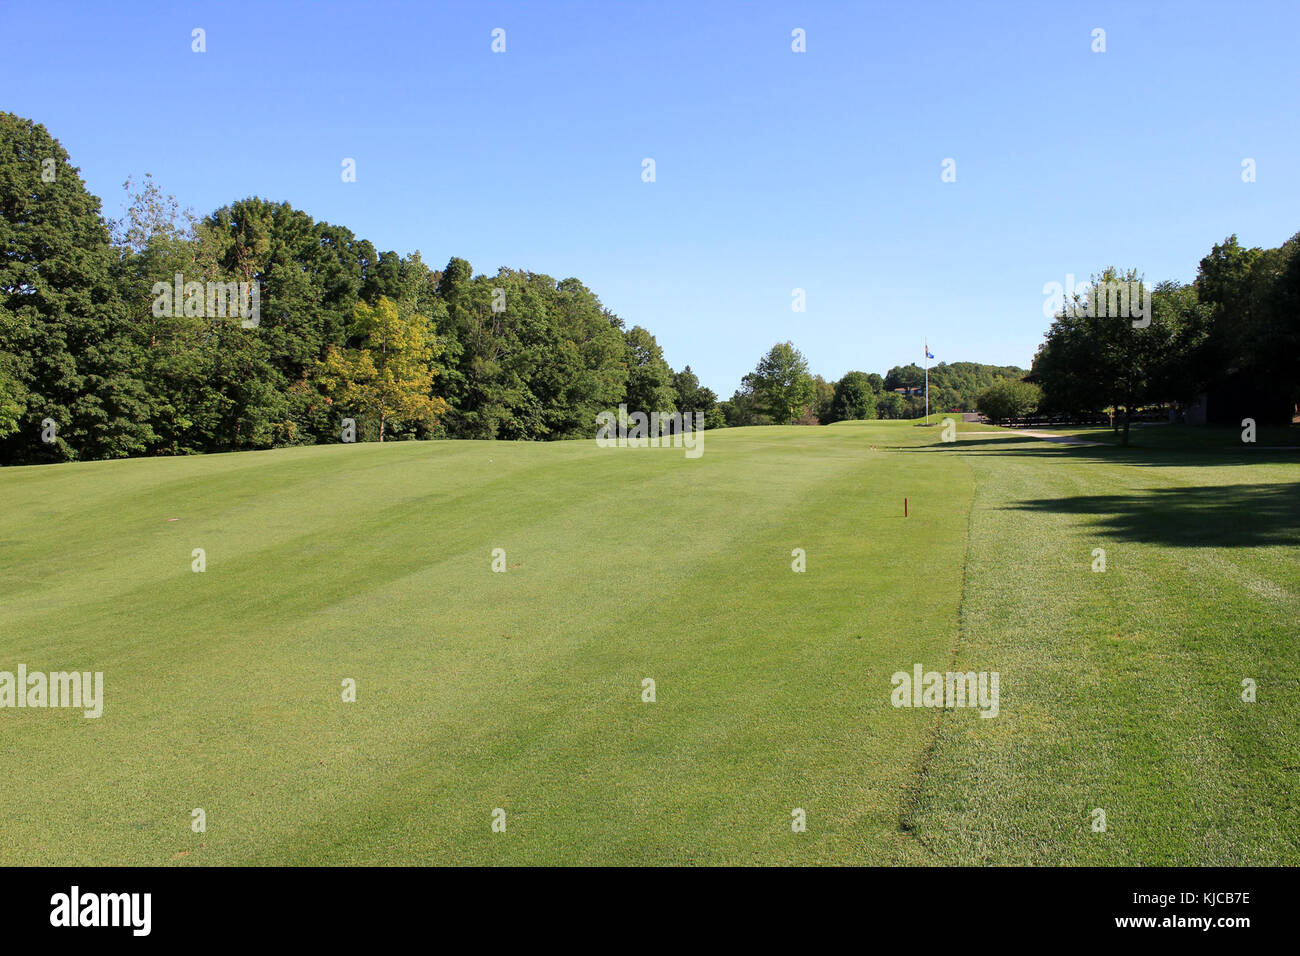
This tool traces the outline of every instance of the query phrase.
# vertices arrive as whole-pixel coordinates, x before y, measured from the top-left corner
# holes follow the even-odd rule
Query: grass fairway
[[[687,461],[681,450],[598,449],[593,442],[364,444],[192,458],[79,464],[0,471],[1,668],[103,670],[106,702],[99,720],[66,710],[3,710],[7,772],[0,781],[2,863],[788,863],[921,861],[922,849],[899,828],[899,802],[927,745],[933,715],[890,707],[888,675],[915,660],[946,660],[956,634],[972,472],[959,458],[870,450],[870,445],[933,439],[922,428],[894,427],[772,428],[709,433],[702,458]],[[207,833],[190,832],[191,809],[207,811]],[[792,809],[807,811],[808,832],[791,833]],[[357,680],[358,702],[341,701],[342,679]],[[792,572],[792,548],[806,549],[807,573]],[[507,573],[491,572],[492,549],[506,550]],[[206,549],[206,572],[191,572],[192,549]],[[491,832],[491,812],[507,810],[506,833]],[[641,702],[645,677],[656,680],[656,702]]]
[[[1295,456],[1200,459],[1174,452],[1059,446],[1007,434],[937,445],[938,431],[895,422],[711,431],[698,461],[677,450],[597,449],[592,442],[370,444],[0,470],[0,669],[103,671],[106,701],[99,720],[71,710],[0,710],[6,773],[0,776],[1,864],[1115,863],[1300,862],[1297,625],[1300,613],[1299,515]],[[890,674],[913,666],[944,670],[999,670],[1002,713],[892,708]],[[1258,680],[1259,701],[1241,703],[1242,677]],[[1106,808],[1108,832],[1091,833],[1089,812]],[[1107,549],[1108,571],[1090,573],[1093,547]],[[807,833],[791,832],[792,809],[807,811]],[[206,810],[207,832],[191,832],[191,809]],[[806,549],[807,572],[792,573],[792,548]],[[493,548],[505,549],[507,572],[491,572]],[[491,832],[493,808],[506,810],[506,832]],[[340,699],[343,679],[356,680],[357,702]],[[206,550],[206,571],[191,571],[192,549]],[[642,679],[656,681],[656,702],[642,702]]]

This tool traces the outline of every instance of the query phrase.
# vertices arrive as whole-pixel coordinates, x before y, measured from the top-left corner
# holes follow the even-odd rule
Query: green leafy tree
[[[628,375],[621,321],[606,310],[596,295],[576,278],[567,278],[555,283],[548,275],[531,279],[538,295],[537,312],[545,318],[543,346],[535,354],[535,366],[528,374],[528,390],[542,409],[543,431],[531,437],[548,438],[591,437],[595,417],[599,412],[614,409],[626,392]]]
[[[901,387],[912,388],[923,388],[925,381],[925,369],[913,363],[906,366],[895,366],[888,371],[884,378],[883,387],[890,391]]]
[[[626,335],[628,359],[628,380],[625,400],[629,411],[639,411],[648,413],[653,411],[670,412],[676,411],[676,395],[672,369],[664,359],[662,351],[654,336],[640,326],[634,326]]]
[[[419,256],[376,251],[372,244],[291,206],[254,197],[231,203],[198,220],[148,176],[127,182],[123,216],[107,224],[59,147],[41,127],[5,113],[0,138],[0,449],[0,461],[209,452],[339,440],[339,406],[368,410],[384,437],[570,438],[590,435],[596,414],[625,402],[640,409],[703,414],[706,427],[722,427],[729,419],[770,422],[771,382],[760,395],[749,382],[735,407],[701,386],[689,368],[675,378],[654,336],[643,327],[630,329],[581,283],[503,267],[494,276],[474,275],[468,261],[453,257],[442,271],[431,271]],[[170,290],[177,275],[192,286],[244,284],[259,291],[260,322],[246,327],[243,315],[213,314],[207,295],[158,308],[157,286]],[[421,352],[391,327],[390,305],[401,324],[419,318],[430,326],[431,354],[405,368],[370,339],[398,342],[397,353]],[[815,385],[808,415],[824,416],[832,390]],[[58,424],[57,443],[39,442],[40,424],[47,416]],[[426,376],[436,382],[438,395],[425,388]]]
[[[834,421],[832,408],[835,388],[834,384],[827,381],[819,374],[812,375],[814,390],[814,395],[811,402],[797,420],[802,424],[826,424]]]
[[[895,420],[905,418],[908,407],[902,395],[892,391],[886,391],[878,395],[876,405],[877,417],[883,420]]]
[[[716,394],[712,389],[700,386],[698,378],[688,364],[683,370],[674,375],[673,384],[677,409],[684,414],[702,413],[705,428],[710,429],[726,426],[725,412],[719,406]]]
[[[994,422],[1025,417],[1036,410],[1041,399],[1041,389],[1036,385],[1023,380],[1003,379],[985,389],[978,397],[978,408]]]
[[[806,358],[788,341],[776,345],[761,359],[752,375],[752,391],[758,405],[775,424],[790,424],[801,410],[816,398],[816,389]]]
[[[14,358],[0,353],[0,438],[10,435],[18,430],[23,414],[26,410],[25,391],[12,370]]]
[[[1042,411],[1070,415],[1094,415],[1107,407],[1109,398],[1102,382],[1094,373],[1090,360],[1092,347],[1083,324],[1078,317],[1063,311],[1053,321],[1033,360],[1030,378],[1043,389]],[[978,396],[975,405],[982,410]]]
[[[1165,399],[1156,389],[1164,377],[1164,365],[1169,360],[1174,331],[1164,317],[1154,318],[1141,328],[1129,316],[1111,314],[1111,308],[1102,306],[1103,291],[1112,283],[1137,283],[1139,299],[1152,293],[1143,287],[1136,270],[1121,271],[1111,266],[1082,289],[1075,304],[1076,320],[1089,358],[1089,373],[1116,412],[1116,429],[1122,428],[1122,444],[1128,444],[1132,419],[1136,411],[1145,404]]]
[[[25,461],[122,457],[145,452],[152,439],[146,390],[138,375],[142,357],[121,296],[118,263],[96,198],[89,193],[63,147],[40,125],[9,113],[0,113],[0,352],[9,368],[5,417],[19,420],[0,445],[0,461]],[[57,441],[42,442],[42,422],[48,418],[56,424]]]
[[[468,261],[453,257],[442,272],[437,285],[437,294],[447,307],[451,331],[459,346],[458,362],[449,384],[449,396],[452,407],[451,430],[456,437],[487,439],[495,438],[513,421],[518,428],[519,410],[526,406],[522,384],[511,362],[519,362],[521,349],[512,322],[522,311],[520,303],[513,303],[513,314],[507,292],[507,311],[493,311],[494,294],[484,278],[474,279]]]
[[[1300,234],[1277,249],[1242,248],[1234,234],[1213,249],[1201,262],[1195,284],[1198,301],[1210,311],[1199,370],[1207,385],[1240,389],[1243,383],[1273,405],[1293,405],[1300,395]]]
[[[747,373],[742,379],[740,387],[733,394],[732,398],[725,402],[721,403],[726,423],[730,427],[741,427],[772,424],[772,419],[765,409],[756,390],[757,379],[755,373]]]
[[[876,417],[877,399],[878,389],[873,388],[871,375],[858,371],[849,371],[834,385],[831,421],[872,419]],[[880,375],[875,375],[876,379],[880,380]]]
[[[1026,370],[1013,366],[995,366],[966,362],[940,363],[929,368],[930,407],[932,411],[973,408],[978,394],[998,379],[1023,377]],[[890,375],[891,387],[904,386],[923,389],[925,381],[925,371],[916,365],[892,368]],[[924,409],[923,399],[919,408]]]
[[[192,239],[198,219],[191,209],[182,209],[175,195],[165,195],[153,179],[152,174],[146,173],[143,181],[137,184],[131,176],[122,184],[128,199],[123,218],[107,221],[113,244],[134,253],[141,252],[160,238],[181,242]]]
[[[1300,232],[1276,250],[1272,251],[1255,269],[1254,283],[1258,304],[1255,309],[1254,335],[1245,354],[1246,361],[1254,368],[1271,391],[1285,398],[1293,410],[1300,402]]]
[[[260,293],[260,325],[246,330],[238,323],[212,321],[211,334],[217,349],[211,387],[217,394],[220,418],[211,440],[216,447],[234,449],[337,440],[337,422],[315,383],[314,370],[330,348],[343,348],[366,272],[378,259],[373,246],[342,227],[319,222],[291,205],[252,198],[218,209],[195,228],[204,250],[203,263],[218,280],[257,283]]]

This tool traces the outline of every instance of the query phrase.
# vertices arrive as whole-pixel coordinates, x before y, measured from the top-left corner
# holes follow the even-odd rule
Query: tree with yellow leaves
[[[362,301],[357,304],[348,340],[360,343],[359,347],[343,349],[331,347],[322,361],[317,362],[315,376],[324,391],[336,405],[376,417],[379,423],[379,441],[383,441],[388,423],[420,423],[431,426],[448,410],[446,401],[432,394],[435,372],[434,361],[443,351],[431,319],[381,295],[374,307]]]

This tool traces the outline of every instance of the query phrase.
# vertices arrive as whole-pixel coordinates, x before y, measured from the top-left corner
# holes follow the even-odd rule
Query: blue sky
[[[938,359],[1028,365],[1045,328],[1043,284],[1116,266],[1140,268],[1148,278],[1189,280],[1212,244],[1235,231],[1247,245],[1276,246],[1300,229],[1299,3],[1249,3],[625,3],[69,4],[5,2],[0,107],[46,124],[111,215],[120,214],[123,179],[146,174],[201,214],[249,194],[284,201],[401,254],[418,249],[432,267],[457,254],[488,274],[503,265],[583,280],[619,316],[654,332],[674,368],[689,364],[724,398],[774,342],[791,339],[827,378],[920,360],[923,335]],[[357,182],[340,181],[343,158],[356,159]],[[491,30],[506,30],[506,53],[491,52]],[[806,30],[807,53],[791,52],[793,29]],[[1242,183],[1242,159],[1256,160],[1257,182]],[[206,30],[206,53],[191,52],[193,28]],[[656,160],[656,182],[641,182],[643,158]],[[792,289],[805,289],[807,312],[792,312]],[[940,181],[944,159],[956,160],[956,182]],[[1093,53],[1093,29],[1106,30],[1106,52]]]

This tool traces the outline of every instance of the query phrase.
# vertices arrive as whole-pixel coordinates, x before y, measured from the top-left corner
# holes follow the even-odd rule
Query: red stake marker
[[[904,513],[905,519],[908,515],[908,500],[905,496],[904,503]]]

